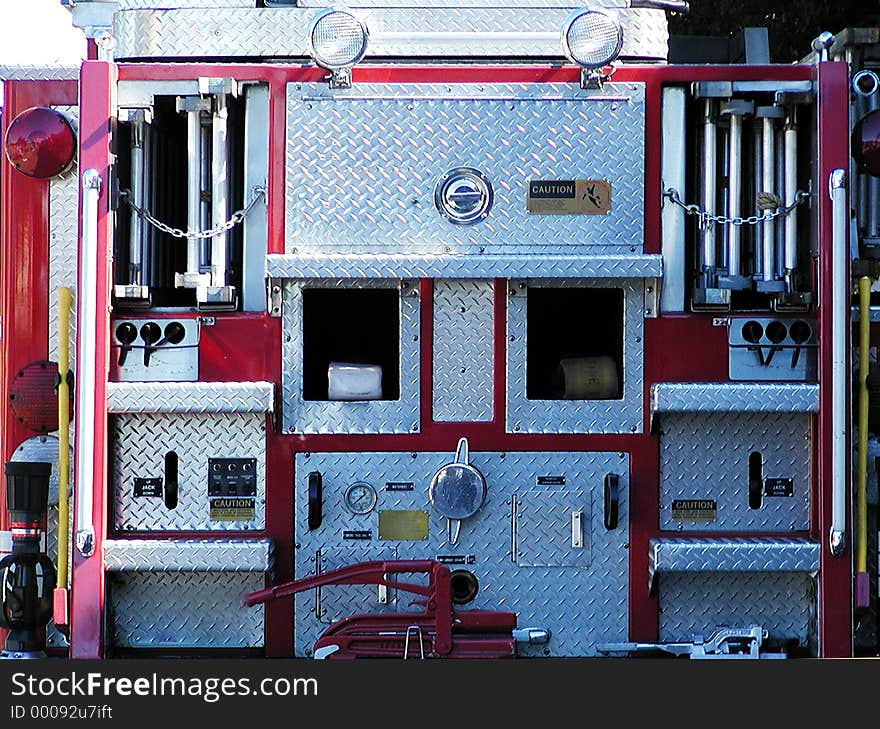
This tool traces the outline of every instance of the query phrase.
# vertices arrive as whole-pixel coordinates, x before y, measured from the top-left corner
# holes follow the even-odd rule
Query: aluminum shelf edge
[[[266,274],[269,278],[292,279],[387,279],[444,278],[467,279],[509,278],[659,278],[662,274],[662,256],[656,255],[567,256],[561,255],[525,256],[350,254],[308,255],[270,254],[266,260]]]
[[[653,587],[655,575],[664,572],[805,572],[815,575],[819,568],[820,548],[818,543],[802,538],[764,538],[743,537],[739,538],[660,538],[649,540],[649,590]]]
[[[233,539],[195,539],[185,540],[163,539],[118,539],[104,541],[104,553],[105,569],[110,572],[265,572],[271,569],[272,541],[267,539],[255,540]]]
[[[274,384],[269,382],[185,382],[112,382],[107,384],[107,408],[109,413],[179,413],[196,414],[219,413],[271,413],[274,409]]]

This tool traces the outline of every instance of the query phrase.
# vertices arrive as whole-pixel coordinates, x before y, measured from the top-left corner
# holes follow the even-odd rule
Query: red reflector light
[[[9,389],[9,404],[13,417],[27,429],[39,433],[49,433],[58,429],[58,402],[56,388],[58,370],[56,362],[38,361],[24,367],[14,376]]]
[[[27,176],[39,179],[47,179],[63,173],[69,168],[74,159],[76,148],[76,137],[70,122],[60,113],[47,107],[34,107],[24,111],[14,118],[9,125],[4,142],[4,147],[7,158],[11,165]]]
[[[854,127],[851,139],[851,153],[860,168],[875,176],[880,176],[880,110],[873,110],[860,119]]]

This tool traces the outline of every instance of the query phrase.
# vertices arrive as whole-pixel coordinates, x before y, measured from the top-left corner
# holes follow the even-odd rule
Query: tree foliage
[[[670,16],[670,34],[682,35],[730,36],[745,27],[768,27],[771,55],[775,62],[791,62],[809,55],[811,41],[824,30],[836,33],[846,27],[880,24],[880,9],[876,3],[865,0],[748,0],[690,0],[690,11],[687,15],[677,14]]]

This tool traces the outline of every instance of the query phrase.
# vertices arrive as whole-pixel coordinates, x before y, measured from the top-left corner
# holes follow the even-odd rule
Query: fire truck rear
[[[871,420],[872,280],[880,231],[877,29],[819,35],[801,64],[771,65],[759,32],[747,34],[740,63],[669,63],[667,13],[687,10],[676,0],[603,0],[586,7],[548,0],[455,3],[359,0],[346,10],[316,0],[78,0],[68,8],[91,42],[82,68],[6,69],[3,117],[0,432],[7,498],[3,620],[18,655],[45,650],[73,657],[216,654],[329,658],[686,655],[696,658],[843,656],[877,651],[876,425]],[[48,490],[47,507],[22,495]]]

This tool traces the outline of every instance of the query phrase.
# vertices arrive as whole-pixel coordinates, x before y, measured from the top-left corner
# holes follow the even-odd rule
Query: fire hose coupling
[[[541,628],[519,628],[512,631],[513,638],[516,642],[534,645],[540,645],[547,644],[551,638],[551,634],[550,630]]]

